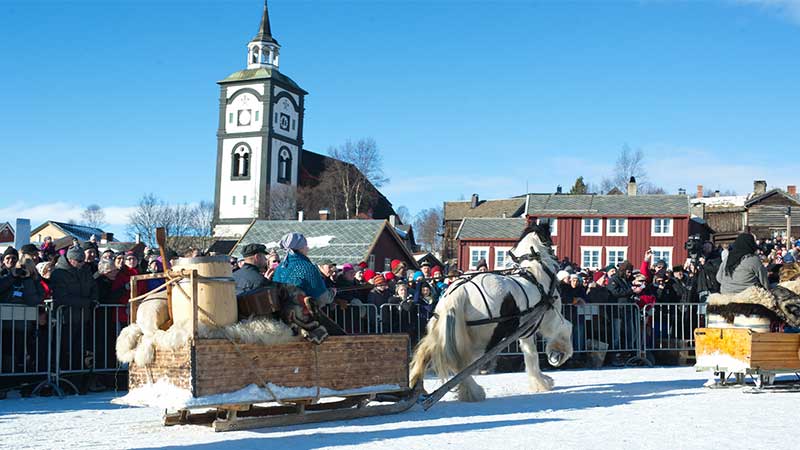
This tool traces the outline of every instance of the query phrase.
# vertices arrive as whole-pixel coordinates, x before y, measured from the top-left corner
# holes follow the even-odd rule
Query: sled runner
[[[746,378],[751,377],[755,384],[755,389],[749,392],[760,392],[770,390],[783,390],[800,388],[796,382],[788,385],[784,383],[775,383],[776,374],[800,372],[800,359],[797,354],[800,347],[800,334],[784,333],[759,333],[747,328],[700,328],[695,330],[696,346],[696,363],[695,368],[699,371],[713,371],[718,377],[717,383],[709,387],[716,388],[738,386],[745,386]]]

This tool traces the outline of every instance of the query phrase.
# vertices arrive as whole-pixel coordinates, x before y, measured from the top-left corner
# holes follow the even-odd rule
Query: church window
[[[247,196],[245,195],[243,195],[242,202],[243,205],[246,205],[247,203]]]
[[[259,111],[255,111],[255,121],[258,122],[259,120]]]
[[[228,114],[228,122],[229,124],[233,123],[233,120],[234,116],[232,112]]]
[[[259,62],[259,47],[255,46],[252,49],[252,56],[251,63],[255,64]]]
[[[234,205],[235,207],[236,203],[236,197],[234,196],[232,196],[232,205]]]
[[[277,181],[281,183],[287,184],[291,184],[291,178],[292,158],[291,151],[286,147],[282,147],[279,152],[278,159],[278,174]]]
[[[250,175],[251,153],[250,148],[245,144],[241,144],[235,148],[232,154],[231,167],[231,175],[232,179],[248,179]]]
[[[292,122],[292,130],[295,130],[296,128],[296,120],[293,119]]]

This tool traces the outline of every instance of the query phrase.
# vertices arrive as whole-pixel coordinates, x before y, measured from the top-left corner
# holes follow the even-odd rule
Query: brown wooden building
[[[444,202],[444,233],[442,259],[445,263],[460,256],[456,235],[464,218],[508,218],[519,217],[524,213],[525,196],[508,199],[492,200],[480,200],[478,194],[473,194],[470,201],[464,201]]]
[[[15,239],[15,235],[13,227],[7,222],[0,224],[0,243],[13,243]]]

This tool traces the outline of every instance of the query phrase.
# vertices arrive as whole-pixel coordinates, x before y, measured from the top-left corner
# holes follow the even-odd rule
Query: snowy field
[[[428,449],[488,450],[499,449],[607,449],[634,448],[672,449],[693,448],[793,448],[790,432],[795,426],[800,394],[787,393],[745,394],[736,389],[710,390],[702,386],[707,377],[690,367],[671,367],[565,371],[549,372],[556,382],[556,391],[544,394],[527,394],[525,375],[520,373],[477,376],[477,381],[487,389],[487,401],[476,404],[455,402],[451,394],[426,413],[418,407],[399,415],[283,428],[221,433],[199,426],[162,427],[161,412],[153,409],[124,407],[110,404],[113,394],[95,394],[64,398],[10,398],[0,401],[0,449],[130,449],[147,448],[220,450],[235,449],[400,449],[405,450]],[[430,390],[435,383],[427,380],[426,387]]]

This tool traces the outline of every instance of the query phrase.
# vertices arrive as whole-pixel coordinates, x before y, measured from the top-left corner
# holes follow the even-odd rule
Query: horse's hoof
[[[546,375],[541,375],[540,379],[532,379],[530,385],[532,392],[547,392],[553,390],[554,382],[552,378]]]

